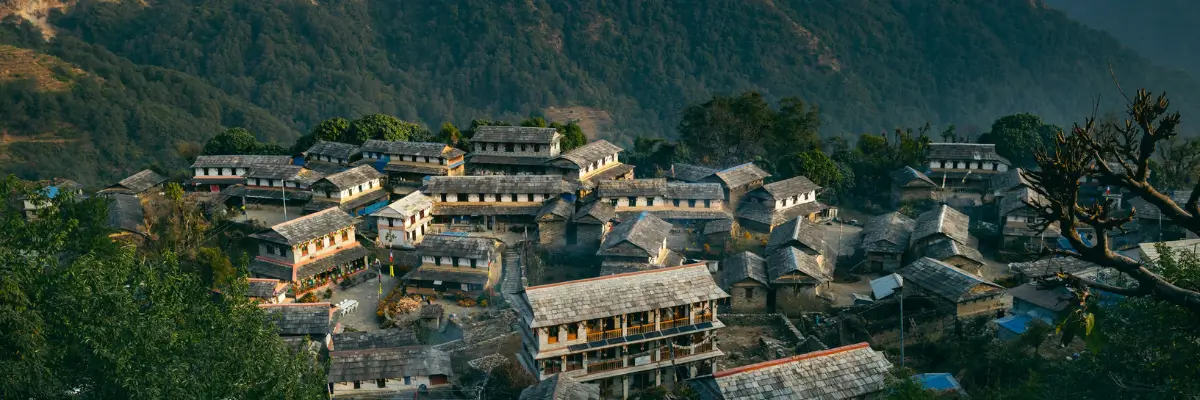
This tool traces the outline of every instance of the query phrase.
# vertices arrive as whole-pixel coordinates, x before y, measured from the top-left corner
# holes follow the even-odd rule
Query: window
[[[1036,218],[1032,216],[1028,216],[1026,217],[1025,218],[1025,222],[1031,224],[1036,222]]]
[[[409,376],[404,376],[404,384],[407,385],[411,385],[411,377]]]
[[[553,344],[558,342],[559,326],[552,326],[548,328],[548,336],[547,334],[548,343]]]
[[[447,200],[447,194],[443,193],[444,194],[440,194],[440,198],[441,202],[446,202]]]
[[[615,207],[618,205],[618,199],[614,199],[616,198],[612,199],[611,198],[611,202],[610,200],[612,206]]]
[[[434,256],[433,258],[436,266],[441,266],[441,257],[437,256]]]
[[[540,144],[534,144],[534,152],[540,152],[541,150],[541,148]]]
[[[569,326],[567,332],[567,340],[570,341],[576,340],[578,338],[576,326]]]
[[[705,201],[704,199],[704,207],[707,208],[711,208],[711,200],[706,199]]]
[[[527,151],[527,145],[525,144],[521,144],[520,147],[520,151],[524,152]]]
[[[303,245],[302,244],[301,253],[302,251],[302,256],[307,256],[309,253],[309,249],[307,244]]]
[[[517,202],[518,201],[517,196],[517,194],[510,194],[510,201],[515,202]]]
[[[754,288],[745,288],[745,299],[749,300],[754,298]]]
[[[476,268],[477,266],[477,260],[473,258],[471,258],[470,261],[470,267],[472,268]]]
[[[478,195],[479,202],[484,202],[485,200],[485,194],[481,193]]]
[[[452,257],[452,266],[457,267],[459,266],[459,257]]]
[[[647,206],[654,206],[654,200],[656,200],[652,197],[647,197],[646,200]]]
[[[325,245],[325,239],[324,237],[317,240],[316,244],[316,248],[318,251],[323,249]]]
[[[359,381],[354,381],[353,384],[354,389],[360,389],[361,387],[361,382]]]
[[[386,379],[381,379],[377,380],[377,387],[380,388],[386,388]]]
[[[505,151],[508,152],[513,152],[514,150],[514,145],[511,143],[506,143],[505,146]]]
[[[637,197],[628,197],[627,202],[628,200],[628,204],[627,205],[632,207],[637,205]]]
[[[341,237],[343,241],[348,240],[349,240],[349,235],[348,230],[344,231],[343,230]]]
[[[691,208],[695,208],[696,206],[696,200],[694,199],[689,199],[688,202],[688,207]]]

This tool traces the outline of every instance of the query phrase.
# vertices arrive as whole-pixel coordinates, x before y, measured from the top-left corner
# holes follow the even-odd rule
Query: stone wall
[[[566,221],[559,220],[557,221],[544,221],[538,223],[539,239],[539,244],[548,247],[563,247],[566,243],[566,233],[567,225]]]
[[[574,224],[574,228],[576,231],[576,245],[582,247],[599,248],[601,243],[602,229],[602,225],[590,224]]]
[[[829,303],[824,299],[818,296],[819,294],[817,287],[811,286],[789,285],[779,285],[774,289],[775,301],[775,311],[791,316],[798,316],[806,312],[825,311],[828,307]]]
[[[739,313],[767,312],[767,300],[769,296],[769,290],[767,287],[753,283],[738,283],[731,288],[729,301],[731,311]],[[753,290],[752,298],[746,299],[746,290]]]
[[[784,314],[775,313],[769,314],[719,314],[718,319],[729,326],[758,326],[772,324],[776,324],[783,327],[789,336],[782,339],[795,343],[802,343],[807,339]]]

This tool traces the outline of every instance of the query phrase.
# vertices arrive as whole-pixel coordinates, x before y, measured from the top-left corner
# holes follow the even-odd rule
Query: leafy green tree
[[[236,272],[229,258],[219,249],[211,247],[205,247],[198,250],[197,261],[197,266],[203,282],[213,287],[223,287],[227,286],[237,278]]]
[[[376,113],[367,115],[351,123],[348,130],[340,141],[353,144],[361,144],[368,140],[406,141],[423,130],[419,125],[388,115]]]
[[[546,120],[542,117],[531,117],[522,121],[518,126],[527,127],[532,127],[545,128],[549,126]]]
[[[560,144],[562,153],[563,152],[569,151],[587,144],[587,138],[578,124],[572,122],[565,125],[554,123],[550,126],[557,129],[563,136]]]
[[[789,165],[783,169],[788,171],[788,176],[805,176],[817,184],[827,188],[840,188],[844,178],[838,164],[835,162],[819,149],[814,149],[796,155]]]
[[[1043,123],[1040,117],[1026,113],[1021,113],[1001,117],[992,124],[991,130],[980,138],[980,143],[994,143],[998,154],[1008,159],[1018,167],[1027,168],[1036,166],[1033,152],[1049,148],[1052,144],[1055,136],[1062,129],[1056,126]]]
[[[442,125],[438,135],[438,140],[441,142],[460,149],[466,148],[467,143],[465,138],[458,128],[450,122],[444,122]]]
[[[258,142],[253,133],[243,128],[230,128],[208,140],[205,144],[203,150],[203,155],[225,155],[254,154],[257,150]]]
[[[350,121],[341,117],[334,117],[321,122],[314,127],[310,134],[317,141],[337,141],[344,136],[351,126]]]

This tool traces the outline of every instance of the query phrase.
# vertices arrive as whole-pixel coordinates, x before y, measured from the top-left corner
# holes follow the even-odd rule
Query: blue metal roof
[[[957,391],[961,392],[962,388],[958,381],[949,373],[925,373],[913,375],[913,379],[921,383],[924,389],[928,390],[943,391]]]
[[[46,197],[50,199],[54,199],[59,193],[59,188],[56,186],[49,186],[44,189],[44,193]]]
[[[1017,334],[1024,334],[1033,318],[1028,315],[1021,314],[1019,315],[1014,315],[1008,316],[995,320],[997,324]]]

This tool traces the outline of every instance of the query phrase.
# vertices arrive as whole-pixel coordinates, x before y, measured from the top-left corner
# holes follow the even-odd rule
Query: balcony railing
[[[691,325],[689,317],[685,317],[681,318],[663,321],[661,323],[661,329],[670,329],[675,327]]]
[[[586,339],[590,342],[599,340],[615,338],[622,336],[622,329],[614,329],[606,331],[598,332],[591,332],[590,329]]]
[[[623,359],[614,359],[590,364],[586,366],[586,373],[591,374],[610,371],[622,368],[624,367],[623,363]]]
[[[713,315],[712,313],[708,313],[706,314],[702,314],[695,316],[694,321],[695,324],[705,323],[706,322],[712,322],[713,320]]]
[[[582,362],[570,362],[565,365],[565,371],[573,371],[578,370],[583,368],[583,366]]]
[[[655,331],[655,323],[646,324],[629,327],[627,330],[627,335],[633,335],[642,334]]]
[[[690,347],[677,347],[669,346],[663,347],[641,354],[654,356],[651,362],[661,362],[669,360],[673,357],[678,358],[699,354],[709,353],[715,350],[714,342],[709,341]],[[631,367],[635,365],[635,360],[639,355],[625,356],[620,358],[589,363],[586,367],[586,374],[592,374],[606,372]],[[568,364],[565,370],[570,371],[578,368]],[[628,362],[623,363],[621,362],[628,359]]]

